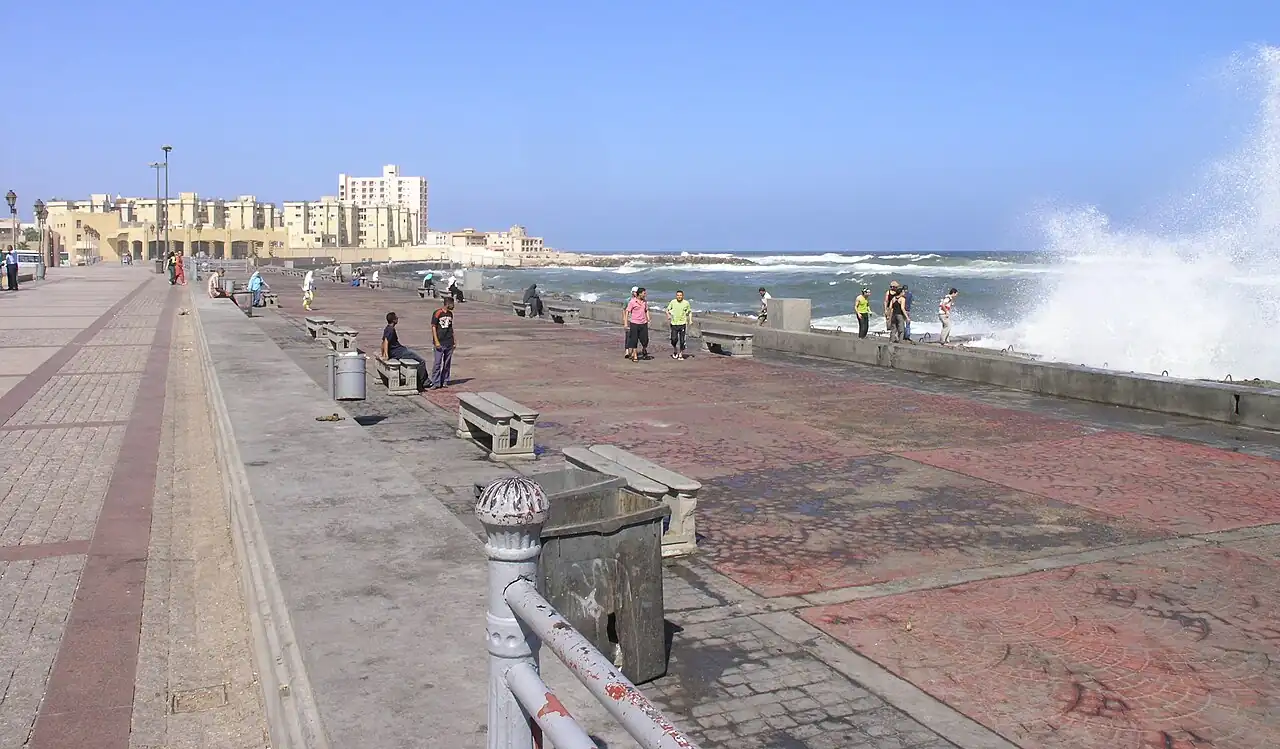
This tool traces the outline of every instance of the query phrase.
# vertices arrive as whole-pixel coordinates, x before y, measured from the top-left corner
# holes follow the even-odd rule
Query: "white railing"
[[[549,502],[539,485],[525,477],[496,480],[485,488],[476,504],[476,513],[487,534],[486,551],[490,563],[486,638],[490,659],[488,710],[488,749],[532,749],[543,746],[543,734],[558,749],[595,749],[596,744],[539,676],[539,649],[545,643],[643,749],[696,749],[696,745],[657,710],[627,678],[540,595],[535,586],[542,528],[548,516]]]

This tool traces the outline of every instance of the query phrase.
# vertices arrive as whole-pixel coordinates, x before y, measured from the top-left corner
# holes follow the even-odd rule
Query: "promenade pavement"
[[[644,688],[706,747],[924,747],[1091,749],[1250,749],[1280,745],[1280,438],[1270,433],[826,361],[778,358],[669,360],[663,341],[654,341],[655,361],[625,362],[618,328],[566,327],[514,318],[511,311],[469,302],[458,307],[454,387],[412,399],[377,394],[347,409],[473,530],[471,482],[502,473],[451,433],[459,391],[494,390],[542,411],[537,433],[540,460],[520,471],[549,470],[562,447],[611,442],[704,482],[698,512],[700,553],[666,568],[667,615],[674,628],[670,673]],[[409,293],[322,286],[314,309],[357,329],[362,348],[376,349],[386,311],[399,313],[401,341],[429,355],[429,304]],[[282,309],[257,323],[318,380],[323,356],[302,334],[300,301],[284,289]]]
[[[5,456],[0,481],[0,747],[46,749],[158,749],[162,747],[265,747],[267,743],[224,502],[216,474],[204,391],[193,353],[194,324],[179,312],[184,291],[141,269],[98,266],[51,270],[47,281],[25,284],[16,292],[0,292],[0,448]]]

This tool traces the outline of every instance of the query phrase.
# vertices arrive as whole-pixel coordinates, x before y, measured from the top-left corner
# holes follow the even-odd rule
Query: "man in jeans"
[[[383,333],[381,355],[384,360],[391,359],[411,360],[417,362],[418,377],[417,382],[420,391],[428,386],[427,373],[427,366],[425,360],[417,353],[400,344],[396,329],[398,318],[394,312],[389,312],[386,316],[387,325]]]
[[[454,331],[454,299],[446,295],[440,308],[433,313],[431,324],[434,347],[434,358],[430,388],[446,388],[449,382],[452,358],[456,342]]]

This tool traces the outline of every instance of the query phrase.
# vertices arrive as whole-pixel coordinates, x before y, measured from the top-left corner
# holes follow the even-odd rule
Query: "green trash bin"
[[[571,468],[532,476],[548,496],[551,512],[542,532],[543,547],[539,561],[538,589],[559,612],[636,684],[660,678],[667,670],[661,539],[670,511],[665,504],[626,489],[625,479]]]

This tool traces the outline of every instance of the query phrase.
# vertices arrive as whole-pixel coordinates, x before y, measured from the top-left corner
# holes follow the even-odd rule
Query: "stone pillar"
[[[540,730],[519,703],[507,683],[506,672],[516,664],[528,664],[537,671],[539,642],[518,620],[504,596],[506,588],[517,579],[535,580],[541,547],[540,534],[549,512],[549,501],[539,485],[526,477],[502,478],[488,485],[479,498],[475,511],[486,532],[485,550],[488,558],[488,595],[486,641],[490,657],[488,711],[488,749],[533,749],[541,744]]]
[[[469,269],[464,272],[462,283],[463,291],[481,291],[483,288],[483,279],[481,270]]]
[[[767,326],[776,329],[794,332],[809,332],[811,320],[811,303],[810,299],[790,298],[773,298],[768,303],[768,315]]]

